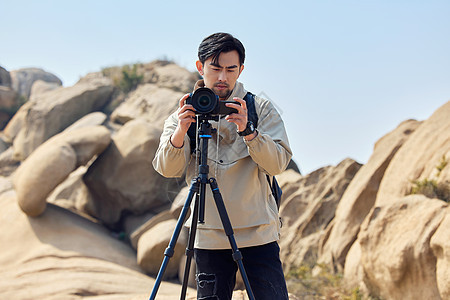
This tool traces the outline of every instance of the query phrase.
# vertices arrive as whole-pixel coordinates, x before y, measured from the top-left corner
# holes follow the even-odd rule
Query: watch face
[[[249,124],[250,131],[251,130],[253,133],[255,129],[254,126],[254,125],[251,121]]]

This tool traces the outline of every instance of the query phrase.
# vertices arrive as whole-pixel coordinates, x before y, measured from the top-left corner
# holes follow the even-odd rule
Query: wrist
[[[171,136],[170,139],[170,143],[176,148],[182,148],[184,145],[184,137],[186,133],[183,134],[179,128],[177,127],[174,132]]]
[[[244,130],[240,131],[237,132],[239,136],[246,136],[251,135],[255,133],[256,129],[252,121],[248,121]]]
[[[250,141],[257,137],[258,133],[258,132],[256,129],[253,133],[243,137],[245,141],[249,142]]]

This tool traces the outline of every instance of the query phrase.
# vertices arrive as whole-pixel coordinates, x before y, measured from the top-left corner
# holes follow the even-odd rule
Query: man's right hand
[[[171,137],[171,142],[174,147],[179,148],[183,147],[184,142],[184,138],[191,124],[196,121],[195,110],[193,106],[189,104],[185,104],[186,99],[188,98],[190,94],[186,94],[179,100],[179,106],[177,114],[178,114],[178,123],[176,128],[174,132]]]

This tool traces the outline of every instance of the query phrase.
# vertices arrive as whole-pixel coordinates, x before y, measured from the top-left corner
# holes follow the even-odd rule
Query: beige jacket
[[[218,129],[217,133],[213,135],[208,144],[208,164],[210,168],[209,177],[215,177],[221,193],[231,222],[238,247],[247,247],[265,244],[279,239],[280,227],[277,207],[265,175],[277,175],[286,169],[292,155],[287,136],[282,119],[270,101],[255,96],[255,106],[258,117],[258,136],[248,142],[237,134],[235,124],[222,119],[218,122],[211,121],[212,127]],[[175,111],[165,122],[160,144],[153,161],[154,169],[165,177],[181,177],[186,170],[186,182],[190,185],[193,178],[198,177],[198,168],[197,159],[191,154],[189,137],[186,135],[183,148],[175,148],[169,140],[179,122]],[[210,188],[207,187],[205,206],[205,223],[198,225],[195,243],[195,248],[208,249],[226,249],[231,248],[227,237],[224,232]],[[237,82],[235,87],[228,99],[235,97],[244,98],[247,92],[242,83]],[[190,226],[192,220],[188,220],[185,226]],[[219,143],[217,147],[217,135],[219,135]],[[202,80],[196,84],[202,84]]]

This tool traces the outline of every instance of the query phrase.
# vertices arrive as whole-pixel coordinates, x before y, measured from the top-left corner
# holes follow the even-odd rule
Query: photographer
[[[280,231],[280,225],[277,206],[267,181],[266,174],[273,176],[285,170],[291,158],[291,151],[282,119],[270,101],[255,96],[254,105],[259,120],[256,130],[248,119],[247,103],[243,100],[247,93],[242,83],[237,81],[244,68],[245,50],[241,42],[229,34],[223,33],[216,33],[204,39],[199,46],[196,68],[203,79],[197,82],[194,90],[200,87],[211,88],[221,101],[234,100],[240,104],[229,103],[225,105],[238,111],[211,123],[217,130],[211,137],[212,141],[208,147],[210,174],[216,178],[232,225],[237,244],[243,256],[243,263],[256,299],[288,299],[286,286],[279,254],[278,242]],[[205,209],[205,222],[198,225],[195,241],[195,259],[197,267],[197,299],[231,299],[236,278],[237,266],[232,257],[229,241],[224,231],[211,191],[207,189]],[[187,133],[191,125],[197,121],[194,107],[185,101],[191,96],[187,93],[179,100],[179,108],[166,120],[158,149],[153,162],[154,169],[166,177],[181,177],[186,170],[186,180],[189,184],[198,174],[196,157],[191,148],[190,139]]]

